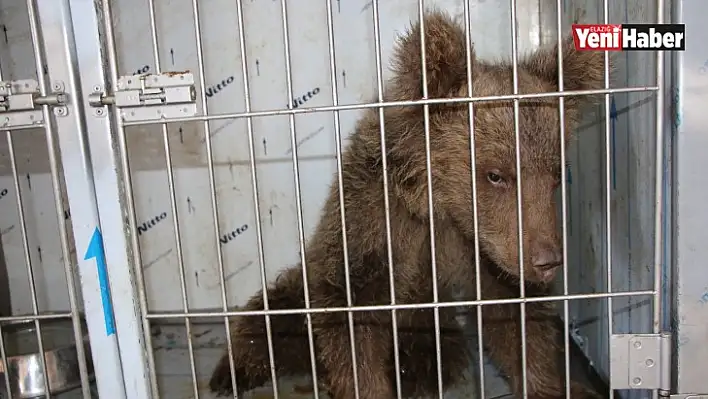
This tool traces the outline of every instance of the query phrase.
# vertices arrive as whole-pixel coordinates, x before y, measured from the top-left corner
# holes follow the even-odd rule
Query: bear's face
[[[520,276],[518,209],[518,184],[521,184],[521,201],[524,277],[528,281],[547,282],[553,278],[563,260],[562,244],[557,222],[556,192],[561,182],[561,145],[566,145],[566,140],[561,138],[558,101],[554,99],[524,99],[519,101],[518,112],[519,150],[518,154],[513,101],[481,103],[475,105],[474,127],[475,131],[478,232],[481,246],[486,255],[504,270],[515,276]],[[482,83],[474,85],[481,93],[475,96],[492,96],[511,91],[500,73],[482,73],[478,77]],[[539,81],[524,71],[520,71],[519,84],[521,93],[552,91],[549,85]],[[566,121],[568,131],[572,128]],[[464,215],[466,221],[471,215]],[[517,154],[521,158],[517,164]]]
[[[476,102],[472,106],[474,118],[470,122],[469,105],[462,103],[431,104],[429,110],[430,146],[435,212],[439,217],[451,219],[471,240],[474,236],[474,213],[471,184],[472,179],[470,131],[474,131],[478,227],[478,236],[484,254],[512,276],[520,276],[517,183],[521,181],[521,197],[524,279],[531,282],[546,283],[553,279],[564,259],[559,230],[555,195],[561,182],[561,146],[566,146],[580,115],[579,108],[590,96],[565,96],[564,113],[561,118],[557,97],[524,98],[518,101],[518,120],[513,99]],[[432,11],[425,19],[425,34],[428,98],[468,97],[467,42],[464,29],[442,13]],[[421,106],[409,111],[407,131],[402,137],[417,148],[416,153],[407,146],[399,159],[409,159],[401,184],[408,192],[406,201],[414,214],[427,214],[427,180],[424,151],[425,126],[421,121]],[[417,22],[399,40],[394,61],[394,73],[389,92],[394,100],[415,100],[423,98],[420,44],[420,26]],[[605,62],[603,52],[576,52],[571,37],[562,42],[564,91],[602,89],[604,85]],[[558,92],[558,46],[554,45],[518,59],[518,94]],[[513,94],[513,70],[510,62],[487,63],[476,59],[471,48],[472,98]],[[520,158],[517,164],[517,142],[514,128],[518,122]],[[561,137],[561,123],[565,124],[565,137]]]

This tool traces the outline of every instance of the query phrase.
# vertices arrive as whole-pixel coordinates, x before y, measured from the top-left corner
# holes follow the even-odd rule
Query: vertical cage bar
[[[48,107],[44,105],[45,113],[45,131],[54,197],[55,209],[59,230],[59,237],[67,285],[67,291],[71,313],[71,318],[77,354],[82,393],[85,399],[89,399],[91,395],[83,336],[83,328],[80,317],[76,290],[74,270],[71,263],[66,221],[64,217],[64,203],[61,193],[63,179],[59,172],[59,162],[57,151],[57,137],[61,128],[70,128],[61,117],[56,122],[46,118],[49,113]],[[27,4],[34,51],[40,91],[43,95],[47,93],[47,82],[42,71],[43,65],[47,64],[47,72],[51,74],[55,69],[52,64],[65,62],[68,58],[68,52],[54,51],[57,47],[53,47],[46,42],[45,36],[54,34],[52,30],[57,28],[56,24],[40,24],[41,19],[37,5],[34,0],[28,0]],[[41,50],[40,39],[46,50],[46,56]],[[39,26],[42,26],[42,35],[39,34]],[[63,46],[57,49],[66,50]],[[45,8],[43,12],[49,12]]]
[[[473,216],[475,261],[475,280],[476,300],[482,300],[481,271],[480,246],[478,231],[479,231],[479,219],[477,197],[476,138],[475,140],[474,103],[469,102],[468,106],[470,137],[470,157]],[[465,31],[468,96],[473,98],[473,44],[471,40],[471,27],[469,2],[465,0],[464,5]],[[477,342],[478,350],[479,386],[480,398],[485,398],[485,374],[483,330],[483,306],[476,306],[477,322]]]
[[[382,162],[383,180],[382,187],[384,195],[384,208],[387,254],[387,260],[389,267],[389,278],[390,300],[392,305],[396,304],[395,278],[393,257],[391,223],[389,189],[388,173],[387,152],[385,132],[385,120],[384,116],[385,112],[383,107],[378,107],[379,122]],[[384,91],[382,54],[379,9],[379,0],[373,0],[373,17],[377,89],[377,102],[381,104],[384,100]],[[395,381],[397,392],[397,399],[401,399],[401,378],[398,329],[397,322],[397,313],[395,309],[391,310],[392,323],[393,347],[395,374]]]
[[[139,312],[132,295],[121,295],[103,305],[98,268],[105,259],[105,267],[110,280],[105,282],[115,292],[130,292],[133,288],[124,233],[114,155],[110,150],[110,128],[105,118],[94,118],[89,105],[84,102],[79,84],[85,87],[102,86],[103,80],[97,11],[93,2],[70,2],[66,0],[37,0],[47,53],[48,71],[51,79],[63,81],[69,100],[66,115],[56,120],[64,174],[71,177],[65,182],[71,214],[75,245],[79,253],[78,262],[87,324],[92,347],[92,356],[99,397],[146,399],[143,351],[140,339],[142,335],[138,325]],[[131,360],[131,366],[124,371],[121,364],[122,354]],[[124,381],[128,381],[130,392],[126,395]],[[89,147],[98,155],[91,159]],[[116,327],[122,332],[116,335]],[[95,134],[88,135],[89,130]]]
[[[16,155],[13,140],[13,133],[7,130],[6,135],[16,197],[23,247],[29,281],[30,296],[32,301],[32,311],[34,316],[39,315],[34,268],[31,260],[27,227],[23,198],[19,181]],[[40,95],[44,96],[47,94],[45,77],[43,73],[43,55],[39,44],[40,38],[39,28],[36,18],[33,0],[27,0],[26,5],[29,18],[29,26],[33,53],[35,60],[35,68],[39,86]],[[44,396],[48,399],[50,398],[49,383],[44,347],[41,324],[38,319],[34,319],[38,349],[40,355],[40,363],[45,391]],[[44,122],[44,132],[47,137],[53,135],[51,114],[48,105],[42,105],[42,111]]]
[[[189,313],[188,293],[187,292],[184,259],[176,195],[171,149],[169,141],[169,133],[167,127],[167,123],[161,123],[161,128],[163,139],[163,144],[165,152],[168,181],[168,186],[170,197],[170,207],[172,215],[175,242],[179,276],[182,307],[185,314]],[[193,395],[197,399],[200,397],[197,382],[191,324],[188,316],[184,319],[192,380]],[[153,56],[155,64],[156,73],[161,73],[161,67],[159,53],[159,48],[154,8],[154,2],[151,0],[149,5],[150,13],[150,26]],[[127,151],[123,153],[123,158],[130,158]],[[201,40],[199,32],[197,36],[197,41]],[[125,173],[130,173],[129,169]],[[112,20],[108,22],[112,24]]]
[[[664,179],[664,111],[664,104],[665,96],[664,87],[665,83],[664,76],[664,51],[658,50],[656,54],[656,82],[657,90],[655,94],[656,98],[655,141],[655,186],[654,243],[654,277],[653,326],[652,331],[657,334],[661,332],[663,311],[662,307],[663,303],[662,299],[663,261],[663,221]],[[664,24],[664,0],[657,0],[657,24]],[[662,389],[657,389],[651,395],[655,399],[668,393]]]
[[[173,213],[173,226],[175,233],[176,251],[178,262],[178,267],[183,310],[185,314],[189,313],[188,295],[186,284],[186,277],[179,219],[177,206],[176,193],[174,178],[174,172],[172,164],[171,149],[169,142],[169,136],[166,124],[163,124],[163,141],[166,157],[166,164],[170,197],[171,212]],[[188,349],[192,379],[193,394],[196,399],[200,398],[197,382],[192,334],[190,318],[186,315],[184,319],[187,338]]]
[[[606,218],[605,222],[606,226],[606,235],[605,239],[607,272],[606,276],[607,282],[607,292],[611,293],[613,289],[612,284],[612,237],[611,230],[612,226],[611,221],[611,177],[612,169],[611,157],[612,151],[610,107],[610,95],[608,92],[605,96],[605,190]],[[613,334],[613,298],[608,296],[607,301],[608,342],[610,342]],[[609,63],[610,57],[608,51],[604,51],[604,60],[605,64],[604,73],[604,89],[610,89],[610,78]],[[608,0],[603,0],[603,24],[609,24],[609,13]],[[614,390],[610,385],[609,390],[609,399],[614,399]]]
[[[136,269],[136,273],[141,306],[143,314],[143,328],[146,333],[145,335],[152,394],[159,397],[159,391],[152,339],[151,328],[150,322],[145,316],[149,311],[147,301],[146,284],[144,278],[142,256],[138,237],[137,220],[132,182],[125,131],[119,120],[116,120],[122,159],[122,164],[125,182],[125,189],[129,223],[131,234],[131,241]],[[155,8],[153,0],[149,0],[148,4],[151,38],[151,44],[153,52],[153,58],[156,65],[155,69],[159,72],[159,56],[157,51],[158,47],[157,41]],[[112,65],[115,65],[111,73],[113,82],[117,79],[117,67],[115,59]],[[116,90],[114,82],[112,90]],[[166,127],[163,124],[163,134]],[[109,18],[109,24],[112,23]]]
[[[660,232],[663,230],[662,215],[662,206],[664,194],[663,185],[664,134],[664,83],[664,52],[660,50],[656,52],[656,84],[658,88],[656,92],[656,116],[655,123],[656,135],[655,196],[655,216],[654,259],[654,290],[656,291],[653,309],[653,332],[658,334],[661,330],[662,310],[660,294],[661,294],[663,270],[662,257],[663,259],[663,236]],[[657,0],[657,24],[664,23],[664,0]]]
[[[252,117],[246,117],[251,177],[251,182],[253,193],[253,199],[255,215],[256,232],[258,251],[262,295],[264,306],[264,310],[269,310],[267,278],[264,255],[264,250],[258,182],[256,163],[255,143]],[[239,29],[239,39],[242,75],[243,79],[245,112],[250,114],[251,110],[251,104],[250,89],[246,48],[246,37],[244,24],[243,5],[243,0],[237,0],[237,14]],[[271,316],[267,314],[263,316],[265,318],[267,347],[269,356],[269,364],[274,398],[278,399],[278,383],[275,362],[271,321]],[[236,377],[232,377],[232,382]],[[313,386],[317,384],[315,380]]]
[[[12,132],[8,130],[6,133],[6,137],[9,153],[9,157],[11,165],[17,204],[23,244],[23,249],[29,280],[30,296],[32,300],[32,311],[34,316],[39,315],[35,282],[34,275],[29,248],[29,244],[23,203],[22,201],[23,197],[19,180],[17,166],[17,161],[13,141]],[[39,353],[44,354],[44,348],[39,319],[34,318]],[[40,365],[43,375],[43,382],[45,387],[49,386],[45,356],[40,356]],[[48,122],[48,113],[43,105],[45,124]],[[50,398],[48,389],[45,393],[45,397]],[[37,74],[41,74],[41,69]]]
[[[562,95],[558,97],[559,105],[559,119],[560,151],[561,157],[560,161],[561,175],[561,205],[562,237],[563,257],[562,261],[563,287],[563,296],[569,295],[568,280],[568,248],[567,204],[566,147],[565,112],[565,99]],[[563,302],[563,318],[565,393],[566,399],[570,399],[570,343],[569,320],[569,302],[566,298]],[[562,0],[557,0],[556,4],[557,24],[557,48],[558,88],[560,93],[564,92],[563,48],[564,44],[562,25]]]
[[[310,308],[310,301],[309,284],[307,276],[305,238],[302,211],[302,204],[301,187],[299,173],[299,166],[296,132],[295,131],[294,114],[288,114],[289,120],[295,190],[298,226],[298,230],[303,281],[305,306],[306,310]],[[290,41],[288,23],[286,0],[281,0],[282,24],[283,28],[284,54],[286,70],[286,76],[288,99],[293,98],[292,73],[290,51]],[[312,317],[311,313],[307,313],[306,318],[310,351],[311,368],[313,379],[313,391],[315,399],[319,399],[319,391],[318,384],[314,337],[312,325]],[[288,109],[292,109],[292,101],[288,101]]]
[[[428,206],[430,229],[430,240],[432,279],[433,302],[438,304],[439,300],[435,237],[434,215],[432,179],[431,147],[430,142],[430,123],[429,104],[423,104],[424,116],[425,143],[426,155],[426,165]],[[425,41],[424,0],[418,0],[418,10],[420,25],[421,56],[422,86],[423,99],[428,99],[426,56]],[[442,366],[441,349],[441,336],[439,314],[439,307],[433,307],[434,317],[436,351],[438,393],[439,399],[443,398]]]
[[[4,365],[8,365],[7,358],[6,349],[4,339],[4,335],[2,327],[2,323],[0,323],[0,359],[2,362],[3,370],[6,370]],[[7,396],[7,398],[11,398],[11,386],[8,372],[3,372],[4,379],[5,385],[5,389]],[[0,81],[4,80],[3,79],[3,73],[1,65],[0,68]],[[12,134],[12,132],[8,130],[7,133],[8,136]],[[10,317],[10,314],[6,315]]]
[[[340,119],[340,115],[339,111],[334,111],[333,115],[334,119],[335,144],[337,164],[337,177],[339,188],[339,195],[340,217],[342,228],[342,247],[344,255],[345,286],[347,307],[351,307],[353,303],[351,290],[349,257],[347,235],[345,203],[344,198],[344,188],[342,166],[342,145]],[[336,69],[336,59],[334,33],[332,11],[332,0],[326,0],[327,16],[328,44],[330,78],[332,86],[332,99],[334,107],[339,105],[338,88]],[[358,382],[358,372],[356,352],[354,320],[352,311],[347,311],[351,355],[355,394],[356,399],[360,397]],[[392,313],[392,318],[396,316]],[[395,295],[392,289],[392,295]]]
[[[228,310],[226,283],[223,256],[220,243],[220,225],[218,211],[213,153],[210,124],[208,121],[203,121],[203,127],[206,146],[207,162],[209,177],[210,196],[212,209],[212,216],[214,220],[214,235],[217,248],[217,264],[220,281],[220,292],[223,312]],[[206,84],[204,60],[203,47],[203,39],[201,33],[201,25],[199,9],[197,0],[192,0],[192,8],[193,12],[198,64],[200,90],[201,110],[203,115],[208,115],[206,91]],[[229,328],[229,317],[224,317],[224,324],[226,331],[226,338],[232,387],[235,396],[238,397],[238,391],[237,387],[233,357],[233,348],[231,336]],[[152,21],[154,21],[154,0],[150,0],[151,6],[153,10]],[[195,380],[195,390],[196,388],[196,378]]]
[[[523,284],[525,272],[524,263],[523,232],[522,176],[521,162],[519,114],[520,100],[514,98],[514,124],[516,169],[517,177],[517,209],[518,245],[520,276],[520,297],[525,299],[525,284]],[[510,0],[511,16],[512,53],[513,93],[515,95],[519,94],[518,63],[517,20],[517,4],[516,0]],[[520,309],[520,329],[522,348],[521,358],[522,362],[522,391],[524,399],[528,397],[527,388],[527,378],[526,317],[526,302],[519,303]]]

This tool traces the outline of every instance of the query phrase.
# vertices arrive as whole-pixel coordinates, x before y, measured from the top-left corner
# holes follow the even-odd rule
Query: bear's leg
[[[401,372],[401,384],[403,397],[436,397],[438,392],[437,357],[437,349],[435,333],[434,313],[433,309],[417,309],[415,310],[398,310],[398,318],[399,356]],[[440,308],[440,325],[442,369],[442,383],[444,391],[462,380],[463,374],[470,364],[470,357],[467,341],[461,327],[455,318],[455,308]],[[395,370],[392,370],[392,380],[395,384]]]
[[[547,398],[565,398],[565,386],[563,338],[554,321],[556,315],[547,303],[527,303],[526,308],[526,380],[528,397],[536,399]],[[482,307],[483,317],[483,340],[491,358],[498,367],[508,376],[511,387],[516,397],[523,397],[523,376],[521,364],[522,342],[521,335],[520,304],[502,304],[500,305],[486,305]],[[571,382],[571,399],[598,398],[599,395],[577,383]]]
[[[386,310],[376,311],[356,311],[352,313],[354,322],[354,345],[357,368],[357,384],[360,398],[392,399],[394,390],[390,378],[392,341],[391,329],[391,312]],[[350,338],[347,312],[339,312],[313,313],[312,319],[315,336],[318,365],[318,379],[321,378],[329,394],[332,399],[355,399],[355,384],[352,361],[352,346]],[[316,280],[311,285],[312,308],[344,307],[347,303],[347,298],[343,274],[339,274],[336,278],[322,279],[323,275],[313,275]],[[368,274],[365,278],[353,279],[351,286],[355,306],[383,305],[389,301],[388,281],[382,275]],[[374,267],[378,264],[372,261],[365,263],[366,267]]]
[[[267,330],[264,316],[241,316],[233,319],[231,326],[231,334],[237,390],[241,393],[263,385],[271,380],[270,361],[267,343]],[[309,347],[304,314],[276,315],[270,317],[274,356],[277,376],[310,374],[310,366]],[[268,288],[269,309],[301,309],[305,307],[303,297],[301,272],[299,266],[286,270],[279,276],[274,285]],[[233,390],[228,353],[224,353],[218,364],[211,374],[210,385],[211,391],[222,395],[233,395]],[[263,298],[260,291],[248,301],[243,310],[263,310]]]
[[[357,379],[360,398],[390,399],[394,397],[392,382],[390,378],[390,357],[392,342],[390,331],[390,315],[387,323],[384,310],[376,312],[357,312],[354,329],[357,370]],[[324,370],[318,369],[318,377],[323,376],[324,384],[332,399],[355,399],[355,382],[353,372],[349,331],[346,314],[326,313],[313,316],[313,323],[317,326],[315,331],[318,360]]]

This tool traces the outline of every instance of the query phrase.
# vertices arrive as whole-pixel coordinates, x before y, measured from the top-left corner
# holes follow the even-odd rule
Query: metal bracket
[[[610,367],[611,385],[613,389],[656,389],[669,392],[671,380],[671,335],[666,333],[659,334],[615,334],[610,337]]]
[[[196,92],[193,74],[188,72],[167,72],[169,73],[121,76],[117,83],[117,91],[112,95],[102,92],[100,86],[94,87],[94,93],[89,95],[89,104],[94,107],[100,108],[107,105],[115,105],[119,110],[121,116],[124,121],[138,121],[163,120],[172,118],[193,116],[197,113],[196,98]]]
[[[0,126],[8,128],[40,124],[44,122],[41,106],[46,105],[58,106],[55,110],[55,115],[60,116],[64,116],[67,114],[65,105],[67,104],[68,100],[67,94],[63,91],[64,86],[62,82],[53,82],[52,87],[53,93],[42,97],[37,80],[27,79],[26,80],[0,81]]]

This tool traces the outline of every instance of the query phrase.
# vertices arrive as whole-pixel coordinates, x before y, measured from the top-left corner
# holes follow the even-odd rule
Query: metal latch
[[[26,79],[28,80],[0,81],[0,126],[5,127],[14,127],[40,124],[44,122],[41,106],[46,105],[65,106],[68,100],[66,93],[63,92],[63,84],[57,82],[52,85],[53,92],[45,96],[41,96],[37,80]],[[63,116],[66,112],[65,107],[63,112],[55,113]]]
[[[196,98],[196,92],[193,74],[188,72],[167,72],[169,73],[121,76],[117,83],[117,91],[111,95],[102,92],[100,86],[94,87],[94,92],[89,95],[89,105],[98,108],[113,104],[118,108],[123,121],[138,121],[161,120],[172,118],[193,116],[197,113]]]
[[[611,385],[613,389],[656,389],[669,393],[671,381],[671,335],[667,333],[659,334],[613,334],[610,339],[610,367]]]

